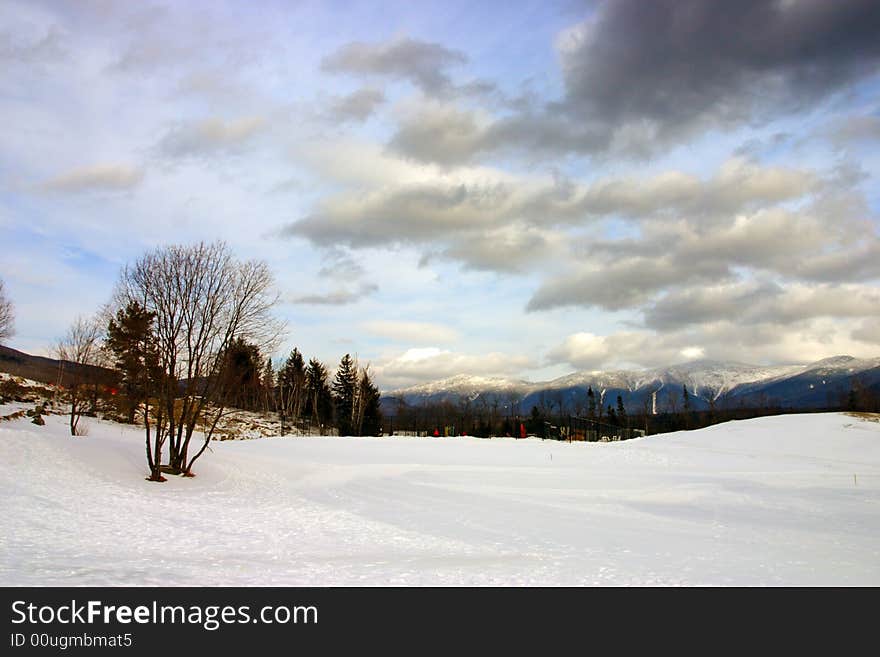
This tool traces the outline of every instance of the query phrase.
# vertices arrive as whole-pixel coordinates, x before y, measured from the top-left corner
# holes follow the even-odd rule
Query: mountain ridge
[[[703,359],[654,368],[578,371],[549,380],[532,382],[516,378],[461,375],[383,392],[383,397],[408,404],[419,403],[478,401],[525,406],[547,403],[577,407],[586,404],[585,390],[591,386],[605,405],[609,394],[621,396],[626,403],[644,405],[648,397],[655,413],[659,396],[682,395],[682,387],[686,386],[697,408],[710,406],[724,400],[736,400],[752,406],[757,401],[765,402],[769,389],[774,393],[773,400],[782,405],[803,406],[818,403],[822,392],[829,396],[839,396],[853,385],[851,378],[864,374],[866,386],[880,385],[880,358],[857,358],[847,355],[840,355],[805,364],[765,366],[734,362]]]

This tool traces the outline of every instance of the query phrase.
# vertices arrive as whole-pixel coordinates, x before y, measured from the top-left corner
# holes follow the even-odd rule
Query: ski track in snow
[[[0,585],[880,585],[880,424],[838,414],[769,417],[720,425],[703,430],[608,444],[573,444],[535,440],[456,438],[281,438],[216,443],[196,465],[196,479],[171,478],[165,485],[145,482],[143,434],[134,428],[91,420],[88,437],[70,438],[63,417],[50,415],[44,428],[22,420],[0,424],[0,485],[5,506],[0,525]]]

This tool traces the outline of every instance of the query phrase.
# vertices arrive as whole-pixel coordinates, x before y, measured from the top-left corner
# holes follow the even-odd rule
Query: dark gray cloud
[[[323,59],[321,67],[326,72],[387,76],[407,80],[420,88],[427,94],[439,94],[451,88],[453,84],[448,72],[450,68],[464,64],[468,61],[467,55],[459,51],[447,48],[439,44],[407,38],[402,38],[391,42],[379,43],[351,42]]]
[[[688,133],[696,124],[737,122],[760,116],[801,109],[867,75],[876,74],[880,56],[880,5],[874,0],[802,0],[787,2],[776,0],[745,0],[733,3],[698,0],[620,0],[602,3],[594,19],[571,32],[561,49],[566,92],[562,106],[571,116],[616,127],[646,121],[660,133],[675,136]]]
[[[442,121],[425,109],[425,121],[416,116],[406,117],[389,144],[394,150],[417,160],[444,164],[465,163],[500,153],[535,160],[575,155],[646,157],[711,128],[728,128],[808,109],[827,97],[880,70],[880,5],[874,0],[797,0],[751,0],[723,3],[700,0],[621,0],[601,3],[591,19],[566,31],[559,44],[565,90],[560,100],[506,113],[478,126],[461,113],[448,113]],[[867,118],[860,125],[844,129],[837,139],[846,139],[848,135],[876,134],[876,126]],[[439,90],[449,87],[449,79],[432,80]],[[758,144],[744,144],[744,154],[753,153]]]
[[[332,102],[329,111],[331,117],[339,121],[363,121],[370,117],[385,100],[385,95],[380,89],[370,88],[361,88]]]

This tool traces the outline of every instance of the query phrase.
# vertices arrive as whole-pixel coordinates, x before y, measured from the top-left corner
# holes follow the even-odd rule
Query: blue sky
[[[837,354],[880,354],[880,191],[880,53],[877,3],[755,0],[730,6],[694,0],[639,2],[247,3],[14,2],[0,6],[0,232],[0,274],[16,309],[16,332],[9,345],[44,354],[77,315],[94,313],[109,298],[120,267],[156,245],[224,239],[239,257],[266,259],[275,273],[288,332],[277,358],[294,346],[333,365],[347,351],[369,364],[384,389],[460,373],[544,379],[578,369],[651,366],[704,357],[766,364],[803,362]]]

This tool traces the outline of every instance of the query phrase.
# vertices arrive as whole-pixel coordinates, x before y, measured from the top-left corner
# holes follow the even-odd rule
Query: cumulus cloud
[[[24,32],[0,32],[0,61],[7,65],[11,64],[38,65],[59,60],[66,54],[65,35],[61,28],[56,25],[51,25],[43,31],[35,30],[33,24]]]
[[[448,343],[457,340],[459,336],[458,332],[447,326],[434,323],[392,320],[374,320],[366,322],[361,325],[368,333],[400,342],[419,344],[436,344]]]
[[[478,232],[463,238],[452,240],[449,246],[439,252],[435,256],[460,262],[465,268],[480,271],[514,273],[532,270],[538,267],[555,253],[565,253],[564,241],[558,233],[520,224],[513,224],[494,229]],[[429,261],[432,255],[426,255],[425,261]]]
[[[183,123],[169,130],[161,139],[157,148],[162,155],[172,158],[201,157],[222,153],[229,153],[240,149],[265,128],[266,122],[264,118],[257,116],[227,120],[216,118],[209,118],[197,121]]]
[[[796,211],[775,207],[708,223],[698,220],[665,221],[643,225],[639,236],[613,240],[584,240],[582,263],[546,280],[537,289],[526,306],[532,311],[568,306],[598,307],[610,310],[642,307],[667,289],[728,284],[741,279],[744,270],[817,283],[851,283],[872,281],[880,275],[878,236],[874,226],[856,216],[837,215],[832,222],[809,206]]]
[[[749,209],[800,198],[814,191],[819,183],[815,172],[787,167],[763,166],[744,158],[732,158],[724,162],[714,176],[704,179],[674,170],[642,178],[600,180],[585,191],[581,204],[585,212],[603,214],[620,214],[633,217],[684,215],[688,216],[727,215]]]
[[[874,114],[846,117],[835,122],[827,131],[833,143],[839,147],[866,145],[880,140],[880,116]]]
[[[289,303],[300,305],[341,306],[353,304],[363,300],[366,297],[378,291],[378,286],[374,284],[363,283],[356,290],[341,288],[325,293],[320,293],[296,296],[292,296],[287,299]]]
[[[375,43],[357,42],[349,43],[323,59],[321,67],[326,72],[386,76],[408,80],[428,94],[439,93],[449,89],[452,85],[448,70],[453,67],[466,63],[468,59],[466,55],[459,51],[447,48],[440,44],[407,38],[400,38],[392,41]]]
[[[361,88],[345,96],[337,98],[330,104],[329,115],[338,121],[353,121],[362,122],[371,116],[381,104],[385,102],[385,96],[382,90],[371,88]]]
[[[862,233],[864,238],[849,248],[828,250],[828,252],[815,254],[796,263],[791,268],[792,274],[809,280],[839,282],[880,279],[880,234],[869,230]]]
[[[546,352],[546,363],[564,365],[581,370],[590,370],[641,367],[659,367],[696,359],[771,364],[789,364],[809,362],[837,355],[847,354],[859,357],[876,357],[876,342],[861,340],[871,335],[852,336],[850,327],[836,319],[818,318],[789,325],[767,323],[741,324],[734,320],[709,323],[686,329],[661,332],[645,330],[625,331],[604,335],[582,332],[572,334]],[[866,324],[862,326],[869,332],[874,325]]]
[[[528,228],[582,223],[603,217],[619,217],[631,219],[722,217],[771,204],[800,199],[816,191],[820,180],[813,171],[760,165],[737,157],[726,162],[714,175],[704,179],[673,170],[646,177],[602,178],[586,186],[564,178],[516,177],[486,170],[463,175],[460,169],[451,175],[366,155],[375,164],[368,176],[383,176],[371,182],[382,184],[369,193],[344,193],[324,199],[312,214],[283,228],[286,235],[305,237],[320,245],[339,243],[355,247],[387,243],[417,242],[454,237],[463,231],[475,233],[489,229],[506,229],[505,243],[538,246],[547,240]],[[467,255],[467,245],[452,245],[446,253]],[[764,217],[757,222],[766,232],[779,223]],[[515,237],[514,227],[526,228]],[[388,171],[391,175],[378,174],[378,170]],[[790,224],[778,229],[791,230]],[[769,235],[750,235],[765,238]]]
[[[347,281],[358,279],[365,273],[362,265],[354,259],[350,253],[343,249],[337,248],[330,248],[323,254],[323,264],[318,273],[318,277]]]
[[[534,362],[530,357],[493,352],[478,355],[459,353],[434,347],[411,348],[400,355],[382,360],[374,364],[373,371],[384,383],[387,388],[395,388],[462,374],[486,376],[507,376],[516,375],[524,369],[534,366]]]
[[[855,318],[880,315],[880,291],[873,287],[861,285],[815,285],[795,284],[783,285],[773,282],[739,282],[731,285],[707,286],[671,290],[645,311],[645,324],[652,329],[667,330],[718,321],[733,320],[745,325],[763,323],[776,324],[783,326],[818,317]]]
[[[867,343],[875,348],[880,345],[880,318],[865,319],[860,325],[855,328],[852,333],[852,338],[861,342]]]
[[[728,263],[708,260],[698,263],[683,263],[673,255],[666,254],[653,257],[632,257],[612,261],[602,266],[589,266],[575,268],[573,272],[562,275],[544,282],[533,295],[526,306],[527,311],[535,311],[567,306],[596,306],[609,310],[618,310],[640,306],[648,301],[658,292],[672,285],[699,282],[712,282],[730,276]]]
[[[95,191],[126,191],[138,185],[142,181],[144,175],[142,170],[134,166],[122,164],[107,164],[90,166],[73,169],[44,182],[41,186],[42,191],[53,193],[77,193]]]
[[[422,103],[405,113],[397,128],[396,132],[389,143],[390,150],[419,161],[438,163],[444,165],[457,164],[471,160],[473,156],[483,148],[485,143],[485,128],[476,112],[462,110],[452,105],[433,103]]]
[[[444,237],[451,232],[483,226],[493,222],[510,191],[502,184],[486,185],[447,184],[440,183],[407,185],[363,195],[339,197],[325,201],[315,213],[282,229],[282,235],[305,237],[318,245],[331,245],[366,246],[405,242],[422,242]]]

